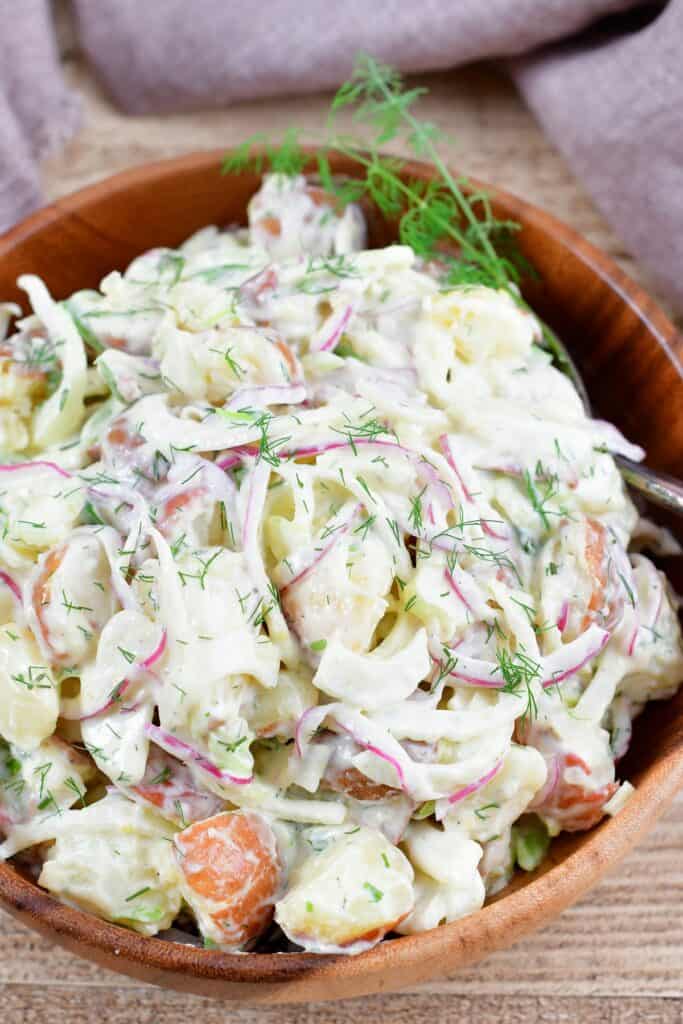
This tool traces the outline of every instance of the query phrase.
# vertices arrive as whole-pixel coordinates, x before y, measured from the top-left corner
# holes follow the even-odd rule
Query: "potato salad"
[[[683,677],[683,659],[675,599],[662,573],[640,552],[649,534],[626,491],[611,454],[644,455],[611,425],[588,417],[574,388],[543,348],[540,323],[509,290],[447,285],[439,261],[424,262],[404,244],[369,250],[363,214],[300,177],[269,175],[249,204],[247,227],[202,229],[177,249],[153,249],[90,289],[58,302],[35,275],[19,278],[33,313],[0,304],[0,857],[16,859],[44,888],[66,903],[140,932],[237,951],[266,949],[358,954],[390,935],[422,932],[475,911],[519,869],[535,870],[558,832],[588,829],[622,807],[633,787],[618,776],[634,719],[648,700],[672,696]]]

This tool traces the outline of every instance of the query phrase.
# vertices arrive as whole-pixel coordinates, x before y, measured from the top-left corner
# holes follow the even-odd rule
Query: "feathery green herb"
[[[407,88],[398,71],[361,52],[349,79],[340,86],[331,103],[324,140],[312,154],[302,147],[298,129],[289,128],[278,146],[261,133],[255,134],[227,155],[222,166],[223,173],[261,172],[265,169],[287,176],[316,171],[323,189],[335,197],[339,210],[349,203],[370,200],[386,218],[397,222],[399,241],[410,246],[422,259],[435,261],[443,270],[442,287],[446,289],[460,285],[481,284],[507,291],[518,305],[528,309],[517,288],[522,279],[536,274],[515,243],[521,224],[495,216],[489,195],[462,176],[453,175],[440,153],[440,145],[449,139],[435,123],[420,118],[415,112],[417,102],[429,91],[423,87]],[[582,380],[565,346],[548,326],[542,323],[542,348],[550,353],[557,367],[573,381],[583,399],[587,400]],[[405,160],[379,151],[390,143],[433,165],[438,175],[427,182],[405,173]],[[351,175],[341,179],[332,173],[329,156],[336,151],[349,159],[354,169]],[[338,129],[339,112],[349,113],[364,132],[361,140]]]
[[[512,654],[504,648],[499,648],[496,652],[496,658],[500,673],[505,682],[504,692],[526,697],[526,705],[522,717],[533,720],[537,714],[537,703],[532,684],[541,677],[541,665],[520,649]]]
[[[279,147],[272,144],[261,133],[251,137],[224,159],[223,172],[234,173],[247,170],[262,171],[266,165],[274,173],[294,175],[314,166],[324,189],[335,197],[340,206],[366,198],[374,203],[385,216],[398,219],[399,239],[426,260],[437,259],[444,268],[444,284],[482,283],[511,291],[518,298],[514,287],[528,267],[511,243],[520,225],[495,217],[488,196],[449,170],[438,149],[445,136],[435,124],[417,117],[414,107],[427,91],[423,88],[406,88],[399,73],[366,54],[359,54],[351,78],[340,87],[331,103],[325,140],[312,161],[300,144],[298,131],[290,128]],[[404,161],[382,154],[379,149],[389,144],[401,145],[418,158],[432,162],[439,176],[428,182],[404,176]],[[329,152],[338,151],[352,160],[359,176],[338,181],[330,171]],[[362,143],[338,130],[337,114],[347,111],[370,138]]]

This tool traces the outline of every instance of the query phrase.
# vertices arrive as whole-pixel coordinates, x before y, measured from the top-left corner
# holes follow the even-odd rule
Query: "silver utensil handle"
[[[621,455],[615,455],[614,459],[625,481],[633,488],[646,495],[649,500],[660,506],[674,511],[683,516],[683,482],[666,474],[653,471],[645,465],[634,462]]]

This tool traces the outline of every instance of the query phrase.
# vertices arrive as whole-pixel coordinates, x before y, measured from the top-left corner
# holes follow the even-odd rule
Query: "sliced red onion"
[[[67,479],[72,479],[73,475],[62,468],[52,461],[42,460],[37,460],[33,461],[0,465],[0,472],[11,472],[34,469],[39,467],[49,469],[54,472]]]
[[[640,563],[648,566],[648,574],[651,578],[651,586],[656,587],[657,597],[649,623],[645,624],[638,621],[638,617],[636,614],[636,623],[628,647],[628,655],[632,657],[637,646],[640,631],[642,627],[654,632],[662,610],[664,598],[664,589],[659,572],[645,559],[639,558]],[[628,581],[636,602],[636,609],[642,604],[636,600],[637,590],[630,562],[629,563],[630,577]]]
[[[544,689],[558,684],[575,674],[590,661],[601,653],[610,638],[611,633],[593,624],[575,640],[552,653],[540,663],[539,681]],[[502,689],[506,684],[498,664],[460,654],[455,656],[456,665],[449,675],[463,682],[482,687]],[[437,663],[441,660],[442,650],[432,641],[430,645],[432,658]]]
[[[233,450],[242,460],[245,458],[255,458],[259,456],[259,446],[255,443],[237,445]],[[282,458],[286,458],[286,456],[281,456]]]
[[[565,599],[562,604],[559,616],[558,616],[556,624],[560,633],[563,633],[566,628],[568,622],[570,606],[569,601]]]
[[[495,777],[501,769],[504,763],[502,757],[490,771],[474,782],[458,790],[446,798],[438,801],[435,807],[435,814],[436,820],[441,820],[452,807],[483,787]]]
[[[307,396],[306,388],[301,384],[294,384],[290,385],[270,385],[246,387],[235,392],[229,402],[227,408],[232,411],[249,408],[255,408],[262,409],[271,405],[298,405],[305,401]]]
[[[333,705],[315,705],[306,709],[301,715],[296,723],[294,736],[296,753],[299,758],[303,758],[313,735],[327,716],[333,709]]]
[[[119,484],[115,484],[105,488],[99,487],[88,487],[88,495],[94,498],[98,503],[119,505],[123,503],[128,506],[142,518],[147,512],[147,503],[143,495],[131,487]]]
[[[295,728],[295,747],[297,754],[300,758],[304,756],[313,735],[325,719],[329,716],[337,727],[352,738],[359,747],[390,763],[397,773],[401,789],[407,791],[408,789],[403,768],[398,759],[372,742],[364,738],[349,723],[345,724],[339,720],[339,712],[343,712],[343,706],[338,703],[333,703],[328,705],[319,705],[310,707],[300,716]]]
[[[131,588],[124,578],[119,568],[117,557],[117,551],[120,541],[119,536],[112,527],[104,527],[97,530],[94,534],[102,545],[109,563],[112,586],[123,609],[139,611],[139,604]]]
[[[131,714],[138,710],[142,705],[142,701],[137,701],[133,704],[127,705],[121,707],[120,712],[122,714]]]
[[[191,763],[196,767],[219,781],[241,786],[250,784],[253,780],[253,776],[236,776],[221,769],[212,761],[197,749],[161,727],[148,723],[145,727],[145,734],[156,744],[171,754],[183,761]]]
[[[444,434],[439,437],[439,443],[443,453],[460,486],[465,501],[475,508],[480,519],[482,531],[492,538],[505,541],[510,540],[510,534],[505,524],[491,516],[481,514],[474,496],[467,485],[463,476],[456,463],[449,437]],[[496,523],[495,529],[491,523]]]
[[[310,351],[313,352],[333,351],[338,344],[353,314],[354,310],[352,305],[346,306],[341,315],[335,313],[328,318],[323,326],[316,336],[311,340]]]
[[[393,767],[397,774],[399,780],[400,788],[403,792],[408,792],[408,788],[403,768],[398,759],[358,734],[350,727],[337,722],[337,726],[353,738],[359,747],[387,762]]]
[[[450,489],[444,481],[442,480],[434,466],[419,454],[400,446],[415,465],[418,475],[424,479],[433,491],[441,496],[442,503],[447,510],[454,507],[453,497]]]
[[[284,459],[306,458],[319,456],[328,452],[349,447],[349,442],[345,441],[336,441],[301,447],[295,449],[281,450],[280,457]],[[366,439],[360,439],[354,440],[354,445],[369,443]]]
[[[563,646],[544,659],[542,672],[543,676],[542,687],[547,688],[556,685],[575,674],[603,651],[610,638],[610,632],[593,624],[575,640]]]
[[[434,666],[429,678],[431,684],[430,691],[421,696],[423,691],[419,691],[410,699],[417,700],[428,700],[433,707],[437,708],[447,681],[447,676],[440,674],[443,666],[443,650],[445,646],[451,656],[464,642],[464,638],[451,641],[448,645],[442,645],[436,635],[430,637],[428,645],[430,656]]]
[[[506,685],[497,664],[470,657],[465,654],[456,655],[456,664],[454,669],[448,674],[452,677],[471,685],[499,689]],[[437,654],[433,650],[432,655],[433,660],[438,663],[441,659],[442,650]]]
[[[167,632],[165,627],[163,627],[159,642],[156,647],[141,663],[142,669],[149,670],[163,655],[167,645]]]
[[[149,506],[144,496],[133,488],[124,485],[116,484],[106,488],[88,488],[88,495],[94,499],[97,506],[103,508],[114,505],[114,515],[121,504],[126,505],[131,511],[131,519],[126,518],[123,523],[128,531],[128,537],[122,546],[123,550],[128,550],[136,547],[145,526],[151,522]],[[111,532],[98,531],[98,536],[102,542],[110,562],[113,585],[118,597],[124,607],[138,608],[131,593],[123,599],[124,590],[120,588],[116,577],[121,575],[118,571],[118,562],[111,538]],[[112,526],[105,529],[114,532]]]
[[[353,739],[363,752],[352,759],[352,764],[368,753],[390,765],[397,779],[388,785],[402,790],[417,801],[444,797],[463,775],[463,764],[441,765],[429,762],[421,763],[411,759],[406,750],[385,727],[346,705],[337,702],[329,705],[317,706],[304,715],[299,723],[298,747],[303,754],[310,739],[319,725],[327,718],[335,730],[345,733]]]
[[[18,603],[23,606],[23,599],[21,590],[18,584],[7,572],[0,570],[0,581],[7,586]]]
[[[435,467],[421,454],[406,447],[398,442],[365,438],[355,438],[345,441],[334,441],[311,446],[292,449],[282,453],[282,457],[299,458],[319,456],[336,450],[361,447],[370,448],[391,449],[401,454],[414,465],[417,475],[425,480],[432,493],[438,492],[441,506],[445,505],[447,509],[453,508],[453,498],[447,484],[440,477]]]
[[[474,504],[474,497],[468,489],[455,461],[448,436],[444,434],[439,437],[439,443],[443,453],[449,465],[456,477],[461,488],[465,500],[469,503]]]
[[[490,617],[491,611],[479,591],[477,585],[470,575],[454,566],[444,570],[445,577],[450,587],[459,599],[473,616],[477,619]]]
[[[236,466],[241,465],[243,458],[242,454],[235,453],[216,460],[215,465],[225,473]]]
[[[483,532],[494,539],[505,541],[509,540],[509,534],[506,527],[502,524],[494,529],[491,523],[498,520],[481,517],[480,521]]]
[[[62,710],[59,716],[69,721],[87,721],[105,713],[121,701],[123,695],[129,688],[141,671],[149,671],[152,667],[162,656],[165,650],[167,642],[167,634],[166,629],[162,628],[161,637],[156,647],[146,658],[132,666],[128,677],[122,680],[113,690],[106,702],[96,709],[85,714],[74,715]],[[128,711],[133,709],[128,707]]]
[[[475,463],[476,468],[486,471],[492,472],[515,478],[521,478],[523,474],[523,470],[521,464],[513,462],[503,462],[497,458],[488,458],[485,456],[478,456]]]
[[[552,796],[558,784],[561,770],[560,765],[560,757],[557,753],[546,759],[547,774],[545,782],[532,801],[528,806],[528,810],[533,810],[544,805],[547,800]]]
[[[638,638],[639,631],[640,627],[637,622],[632,631],[629,641],[627,649],[627,653],[629,657],[632,657],[634,654]]]
[[[243,293],[251,300],[256,301],[260,298],[261,292],[267,288],[274,288],[277,283],[276,273],[274,269],[271,265],[267,265],[260,270],[244,280],[239,286],[239,292]]]
[[[271,637],[277,635],[284,661],[295,656],[295,649],[289,625],[284,616],[279,602],[272,602],[272,585],[265,568],[260,546],[259,533],[267,493],[271,467],[263,460],[255,462],[248,479],[243,486],[248,488],[246,508],[242,528],[242,543],[245,560],[248,572],[259,596],[264,603],[266,620]]]
[[[191,768],[154,744],[150,749],[146,768],[142,779],[136,785],[119,787],[127,796],[142,805],[149,807],[150,803],[165,816],[183,828],[190,823],[207,818],[218,812],[224,805],[224,800],[216,794],[199,788],[195,774]]]
[[[120,483],[105,487],[88,487],[88,496],[94,499],[96,504],[105,507],[111,505],[117,508],[121,505],[126,505],[141,523],[150,515],[147,504],[143,496],[133,487],[128,487]]]
[[[225,502],[228,506],[233,506],[237,496],[237,489],[232,478],[228,477],[222,468],[217,466],[211,460],[201,459],[202,473],[209,495],[219,502]]]
[[[73,714],[62,709],[60,712],[60,717],[68,721],[76,721],[81,722],[88,721],[105,713],[121,701],[123,696],[131,686],[131,678],[125,678],[113,688],[110,696],[105,703],[93,710],[85,714]]]
[[[314,546],[303,548],[289,556],[287,560],[292,569],[293,574],[291,579],[280,588],[283,594],[291,587],[303,581],[331,551],[343,536],[347,534],[360,511],[362,505],[350,503],[341,510],[336,519],[329,521],[337,523],[327,542],[321,546]],[[325,532],[330,533],[330,524],[328,524]]]

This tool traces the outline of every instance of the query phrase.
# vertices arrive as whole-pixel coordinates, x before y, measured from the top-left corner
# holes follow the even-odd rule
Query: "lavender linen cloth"
[[[347,0],[341,5],[325,0],[266,0],[256,7],[241,0],[73,0],[81,46],[112,97],[126,111],[146,114],[224,106],[236,100],[334,87],[348,75],[355,53],[362,49],[407,71],[452,67],[480,58],[504,58],[529,105],[612,222],[625,244],[648,265],[673,302],[683,311],[683,137],[683,0],[671,0],[666,4],[643,0],[419,0]],[[51,40],[47,0],[0,0],[3,31],[0,41],[0,230],[38,201],[34,163],[49,142],[74,130],[75,104],[60,81]]]
[[[41,198],[37,161],[55,149],[77,129],[80,111],[78,100],[66,87],[62,80],[50,13],[46,0],[0,0],[0,232],[40,204]]]

